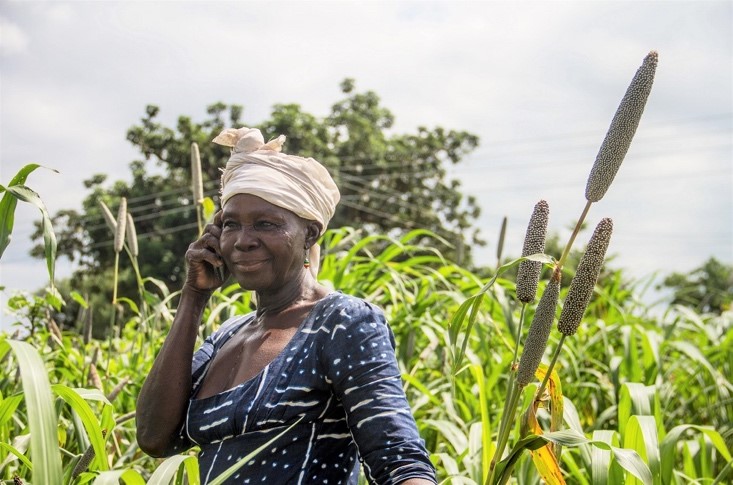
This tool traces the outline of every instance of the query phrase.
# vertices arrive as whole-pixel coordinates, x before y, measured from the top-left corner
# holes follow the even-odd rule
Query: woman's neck
[[[325,289],[316,282],[313,278],[308,275],[302,274],[300,278],[281,290],[274,294],[270,293],[257,292],[257,306],[256,313],[259,320],[264,321],[265,319],[274,317],[290,309],[294,309],[302,305],[308,306],[315,302],[324,296]]]

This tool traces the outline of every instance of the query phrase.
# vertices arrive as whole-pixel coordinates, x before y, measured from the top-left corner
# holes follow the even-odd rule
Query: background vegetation
[[[624,468],[620,449],[635,450],[651,472],[652,483],[710,483],[730,477],[733,411],[731,400],[733,313],[702,314],[675,304],[658,316],[640,302],[635,288],[626,285],[621,271],[613,271],[599,287],[577,335],[567,342],[557,364],[555,383],[547,400],[562,401],[561,429],[576,431],[574,442],[561,435],[558,440],[575,446],[561,449],[562,479],[568,483],[631,483],[635,479]],[[22,328],[15,334],[17,341],[3,340],[0,344],[2,359],[0,414],[0,458],[2,479],[9,481],[15,476],[32,483],[116,483],[121,477],[128,483],[167,483],[187,470],[195,476],[195,452],[164,461],[149,458],[136,447],[134,427],[135,398],[172,319],[174,294],[153,278],[145,278],[140,305],[123,297],[121,317],[107,339],[91,339],[67,326],[61,330],[54,318],[61,303],[52,293],[16,296],[8,302]],[[321,280],[330,286],[367,299],[384,308],[398,340],[398,355],[408,397],[442,483],[481,484],[486,477],[507,386],[520,305],[514,298],[514,282],[498,277],[485,295],[471,331],[465,326],[452,338],[451,323],[462,304],[483,287],[487,281],[443,258],[436,248],[445,247],[442,240],[423,231],[409,233],[398,240],[382,236],[367,236],[347,228],[327,233]],[[216,292],[200,326],[202,338],[230,315],[247,311],[249,298],[234,285]],[[539,483],[539,473],[531,453],[522,453],[513,475],[519,483]],[[45,443],[35,442],[34,413],[47,412]],[[63,479],[46,482],[37,478],[48,468],[63,471]],[[536,418],[547,431],[553,418],[540,407]],[[523,396],[525,409],[530,403],[536,384],[530,385]],[[96,452],[85,470],[78,464],[92,449]],[[88,308],[78,314],[79,323],[87,321]],[[86,304],[77,292],[71,295],[83,308]],[[550,348],[557,344],[558,332],[552,332]],[[414,243],[427,237],[433,242],[427,246]],[[577,435],[596,442],[597,446],[577,439]]]

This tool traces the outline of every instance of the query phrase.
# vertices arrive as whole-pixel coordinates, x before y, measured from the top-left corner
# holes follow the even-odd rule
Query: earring
[[[305,247],[306,252],[305,255],[304,262],[303,264],[304,268],[309,268],[311,263],[310,262],[308,255],[308,249],[309,248]]]

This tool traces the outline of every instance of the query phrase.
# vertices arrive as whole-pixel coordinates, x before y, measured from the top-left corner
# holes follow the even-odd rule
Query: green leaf
[[[444,420],[424,419],[421,424],[431,427],[437,431],[447,440],[454,449],[455,453],[460,454],[464,452],[468,445],[468,438],[465,432],[453,422],[446,419]]]
[[[146,485],[143,477],[138,472],[132,469],[123,470],[105,471],[100,473],[93,482],[93,485],[119,485],[121,481],[129,485]]]
[[[96,470],[108,470],[109,466],[106,458],[105,439],[102,434],[102,430],[99,424],[96,414],[82,396],[79,395],[75,390],[60,384],[52,386],[53,391],[66,402],[70,405],[73,410],[79,415],[95,453]],[[106,430],[110,432],[113,430]]]
[[[15,354],[20,370],[31,437],[31,442],[33,470],[33,482],[46,485],[61,485],[63,475],[60,453],[57,438],[57,417],[55,412],[51,390],[45,365],[37,350],[27,343],[8,339],[0,342],[0,355],[4,355],[9,349]]]
[[[42,215],[42,222],[44,241],[45,254],[51,286],[54,286],[54,280],[57,244],[50,217],[44,203],[38,194],[31,189],[23,185],[8,186],[7,191],[19,199],[34,205],[39,209]]]
[[[589,440],[584,436],[573,430],[564,430],[543,434],[541,438],[561,444],[564,446],[577,446],[581,444],[588,443],[611,451],[620,466],[639,479],[646,485],[651,485],[653,482],[653,477],[649,468],[636,451],[612,446],[602,441],[597,441]]]
[[[14,223],[14,213],[17,202],[17,198],[7,191],[0,202],[0,258],[9,244]],[[28,175],[41,166],[37,164],[28,164],[21,168],[9,184],[9,186],[24,184]],[[5,192],[6,188],[0,185],[0,192]]]
[[[118,297],[117,300],[118,303],[127,303],[130,308],[135,315],[139,315],[140,313],[139,309],[136,303],[132,300],[126,297]]]
[[[32,472],[33,468],[32,464],[25,455],[9,444],[0,442],[0,448],[1,448],[15,456]]]
[[[626,433],[624,437],[624,448],[635,450],[647,463],[654,478],[654,484],[660,484],[660,460],[658,438],[655,418],[649,415],[641,416],[631,416],[626,426]],[[637,480],[631,479],[630,484],[635,484]]]
[[[70,295],[72,299],[78,303],[82,308],[87,309],[89,308],[88,304],[82,295],[81,295],[76,291],[71,291]]]
[[[168,485],[176,475],[181,465],[185,465],[190,485],[198,485],[200,482],[198,467],[198,462],[195,456],[187,455],[175,455],[168,458],[159,465],[149,479],[147,485]]]
[[[103,392],[98,389],[94,388],[74,388],[73,391],[86,401],[97,401],[108,405],[112,405],[111,404]]]
[[[48,304],[54,308],[57,312],[61,311],[62,307],[65,306],[65,302],[62,296],[58,290],[54,286],[50,286],[52,287],[46,289],[45,300]]]
[[[697,346],[689,342],[680,340],[674,340],[667,344],[679,351],[695,362],[703,366],[708,372],[713,380],[716,382],[718,381],[718,374],[710,362],[705,357]]]
[[[572,429],[576,431],[582,435],[583,431],[578,412],[575,406],[571,400],[567,396],[563,396],[563,400],[564,404],[563,409],[563,419],[568,426]]]
[[[5,423],[9,421],[12,416],[20,403],[23,399],[23,394],[19,393],[4,399],[0,402],[0,426],[4,425]]]
[[[673,427],[661,442],[660,446],[661,464],[661,475],[662,483],[666,484],[671,482],[675,466],[677,450],[677,443],[688,430],[696,430],[706,435],[724,459],[729,462],[731,461],[731,454],[726,445],[724,440],[720,434],[711,427],[688,424],[684,424]]]
[[[535,254],[529,255],[522,258],[518,261],[526,260],[544,263],[545,264],[555,264],[555,259],[548,255],[541,253],[537,253]]]
[[[625,439],[625,428],[632,415],[654,415],[654,408],[656,387],[633,382],[627,382],[622,385],[619,396],[618,413],[619,431],[623,439]]]
[[[216,207],[214,201],[209,197],[205,197],[202,201],[203,215],[203,219],[207,221],[212,221],[214,215],[216,211]]]
[[[716,485],[726,483],[730,483],[730,481],[726,481],[729,477],[733,476],[733,461],[728,461],[728,462],[721,472],[717,476],[712,484],[712,485]]]
[[[592,447],[591,454],[591,471],[592,485],[606,485],[610,483],[616,483],[611,480],[611,470],[612,454],[610,450],[610,446],[618,446],[618,441],[617,432],[610,430],[594,430],[592,437],[592,441],[603,442],[609,444],[609,449],[602,448],[597,446]]]
[[[490,465],[491,457],[494,452],[493,447],[493,443],[491,437],[491,421],[488,402],[488,394],[486,388],[484,375],[482,366],[475,364],[470,367],[476,381],[478,388],[479,403],[481,411],[481,448],[482,452],[481,456],[482,470],[482,481],[485,481],[488,475]]]
[[[530,434],[516,443],[506,458],[497,464],[494,476],[495,476],[494,483],[505,483],[507,478],[504,477],[505,474],[511,474],[512,470],[524,451],[525,450],[535,450],[546,445],[548,441],[545,437],[547,435],[537,436],[539,435]]]

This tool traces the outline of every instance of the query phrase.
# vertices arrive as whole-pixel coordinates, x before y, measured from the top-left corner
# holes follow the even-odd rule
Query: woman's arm
[[[178,436],[184,419],[192,386],[192,365],[193,351],[203,310],[208,300],[208,296],[189,288],[184,287],[172,327],[145,381],[138,397],[136,415],[138,444],[145,453],[155,457],[167,456],[181,450],[184,441]]]
[[[321,351],[321,362],[330,381],[333,391],[344,407],[349,427],[364,465],[364,471],[370,483],[380,485],[432,485],[436,483],[434,468],[420,436],[402,387],[401,375],[395,357],[393,336],[380,310],[364,301],[356,304],[348,304],[342,309],[334,309],[332,316],[340,321],[327,324],[333,329]]]
[[[192,388],[192,362],[194,348],[203,312],[213,290],[222,285],[225,274],[214,268],[224,268],[219,255],[219,237],[221,233],[221,211],[215,215],[214,223],[207,226],[201,238],[190,245],[186,253],[187,276],[171,329],[145,381],[138,397],[136,415],[138,444],[143,451],[154,457],[166,456],[182,450],[188,443],[179,434],[185,415]]]

